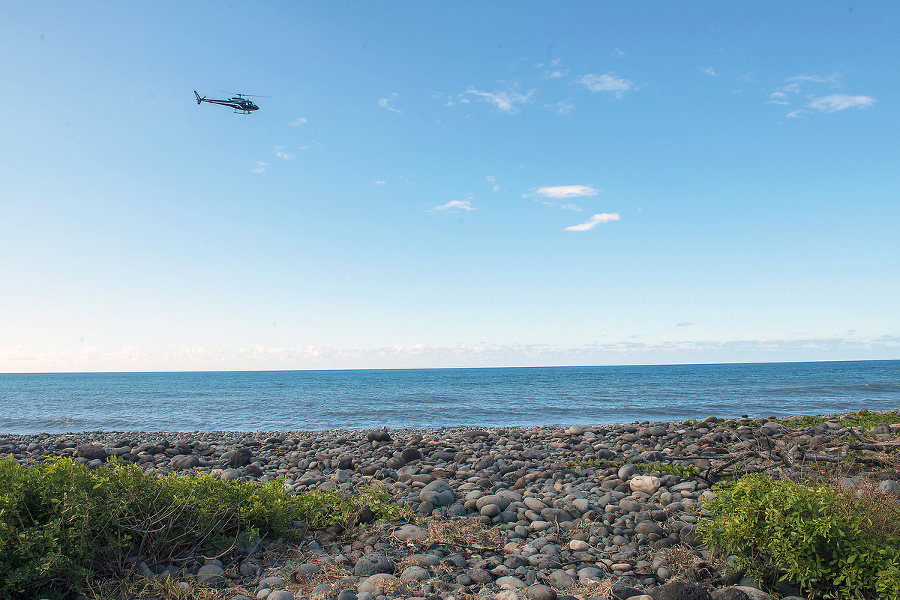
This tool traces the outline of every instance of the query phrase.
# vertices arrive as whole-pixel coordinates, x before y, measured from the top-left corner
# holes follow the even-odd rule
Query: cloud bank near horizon
[[[647,343],[636,341],[585,344],[581,346],[565,347],[549,344],[476,344],[451,347],[421,344],[342,349],[312,346],[296,348],[257,347],[232,349],[199,347],[164,350],[123,346],[117,349],[89,347],[48,350],[15,346],[0,348],[0,373],[258,370],[440,368],[521,366],[568,366],[748,362],[774,362],[852,360],[893,360],[900,355],[900,336],[885,335],[873,338],[817,338],[715,341],[690,341]]]

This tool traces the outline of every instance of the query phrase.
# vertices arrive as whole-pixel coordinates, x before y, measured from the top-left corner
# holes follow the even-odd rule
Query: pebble
[[[395,500],[428,516],[467,515],[500,532],[502,553],[430,544],[428,529],[411,524],[397,524],[388,543],[360,540],[309,538],[303,548],[317,558],[293,568],[298,579],[311,578],[326,561],[346,565],[354,575],[316,588],[315,596],[351,600],[388,600],[398,593],[384,591],[408,584],[422,597],[476,596],[483,588],[506,600],[549,600],[580,583],[625,575],[640,592],[659,600],[675,569],[656,559],[664,548],[678,544],[703,559],[703,540],[697,535],[695,511],[700,500],[715,495],[703,479],[650,472],[648,462],[706,469],[717,466],[717,455],[773,444],[795,446],[805,442],[818,453],[847,432],[837,423],[795,430],[761,419],[711,419],[699,423],[640,423],[620,425],[478,429],[251,432],[88,432],[73,434],[0,435],[0,454],[24,463],[42,462],[47,455],[68,456],[100,469],[114,456],[158,473],[179,472],[208,473],[223,479],[271,481],[283,476],[285,488],[295,494],[318,489],[350,489],[372,483],[385,486]],[[223,556],[224,564],[206,564],[201,558],[169,573],[182,579],[192,572],[198,582],[213,586],[241,585],[272,600],[300,597],[288,574],[259,558],[274,545],[273,540],[240,539],[232,556]],[[900,484],[892,478],[877,483],[880,493],[900,495]],[[140,567],[140,560],[133,562],[145,576],[158,576],[160,567]],[[596,466],[600,461],[628,461],[617,467]],[[729,588],[765,600],[763,592]],[[882,434],[889,437],[893,430],[887,426]]]

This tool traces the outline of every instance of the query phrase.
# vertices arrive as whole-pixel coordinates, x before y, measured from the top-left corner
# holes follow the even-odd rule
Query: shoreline
[[[293,431],[287,432],[83,432],[76,434],[0,434],[0,455],[25,464],[43,463],[47,456],[67,456],[97,469],[113,455],[155,473],[208,474],[225,479],[270,481],[283,476],[285,488],[296,494],[317,490],[337,490],[348,493],[370,485],[383,486],[397,503],[412,508],[429,524],[459,518],[496,532],[501,549],[458,548],[429,538],[429,528],[389,523],[349,540],[329,531],[319,532],[294,548],[270,540],[260,559],[232,554],[217,560],[227,600],[253,597],[262,577],[279,577],[276,588],[308,597],[314,579],[293,576],[300,571],[341,573],[321,583],[330,591],[322,597],[343,600],[412,597],[500,597],[505,591],[547,586],[555,594],[587,598],[614,580],[646,594],[678,576],[693,575],[696,584],[715,590],[725,585],[695,530],[699,502],[712,494],[715,483],[730,474],[758,471],[779,479],[800,479],[810,457],[819,462],[847,454],[849,434],[863,435],[870,446],[900,435],[899,412],[865,411],[780,420],[708,417],[702,421],[528,427]],[[172,576],[184,581],[202,581],[203,556],[183,565],[147,565],[149,576]],[[899,487],[897,473],[861,465],[854,477]],[[378,553],[390,564],[391,583],[374,581],[364,566]]]

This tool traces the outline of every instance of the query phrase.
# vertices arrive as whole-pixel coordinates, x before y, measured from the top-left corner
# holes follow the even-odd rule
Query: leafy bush
[[[377,518],[396,519],[400,510],[384,491],[369,489],[348,498],[336,491],[313,492],[297,496],[286,491],[282,480],[264,483],[225,481],[210,475],[188,476],[173,474],[163,477],[145,473],[139,466],[116,463],[92,470],[65,457],[37,467],[26,467],[10,460],[0,460],[0,597],[28,596],[40,589],[71,589],[94,576],[120,572],[127,555],[141,555],[153,562],[163,562],[183,552],[231,546],[240,534],[288,538],[302,537],[302,529],[293,528],[293,520],[302,521],[307,527],[350,526],[365,507]]]
[[[700,530],[706,539],[738,558],[738,562],[759,580],[772,582],[777,577],[799,581],[803,589],[826,598],[880,598],[900,600],[900,544],[895,531],[900,511],[892,499],[861,495],[826,485],[816,487],[785,481],[773,481],[761,474],[747,475],[735,483],[718,491],[714,499],[704,502],[703,507],[712,514],[701,521]]]

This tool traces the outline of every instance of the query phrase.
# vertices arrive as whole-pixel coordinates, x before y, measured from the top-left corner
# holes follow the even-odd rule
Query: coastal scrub
[[[291,539],[302,537],[306,527],[352,526],[365,510],[370,518],[395,519],[400,510],[383,491],[369,489],[356,496],[345,496],[336,491],[295,495],[285,490],[282,480],[259,483],[224,480],[208,475],[191,476],[172,474],[165,477],[145,473],[140,467],[116,462],[94,470],[65,457],[29,468],[10,460],[0,460],[0,598],[32,597],[39,591],[50,597],[53,590],[75,589],[93,577],[121,573],[130,557],[158,563],[186,553],[231,546],[241,535]]]
[[[888,600],[900,600],[900,540],[897,536],[900,510],[894,500],[869,490],[845,489],[830,485],[808,485],[787,481],[774,481],[762,474],[752,474],[718,490],[715,498],[704,503],[703,508],[711,514],[701,522],[700,529],[707,540],[736,556],[741,567],[747,569],[757,580],[772,583],[779,579],[798,581],[803,588],[825,598],[882,598]]]

